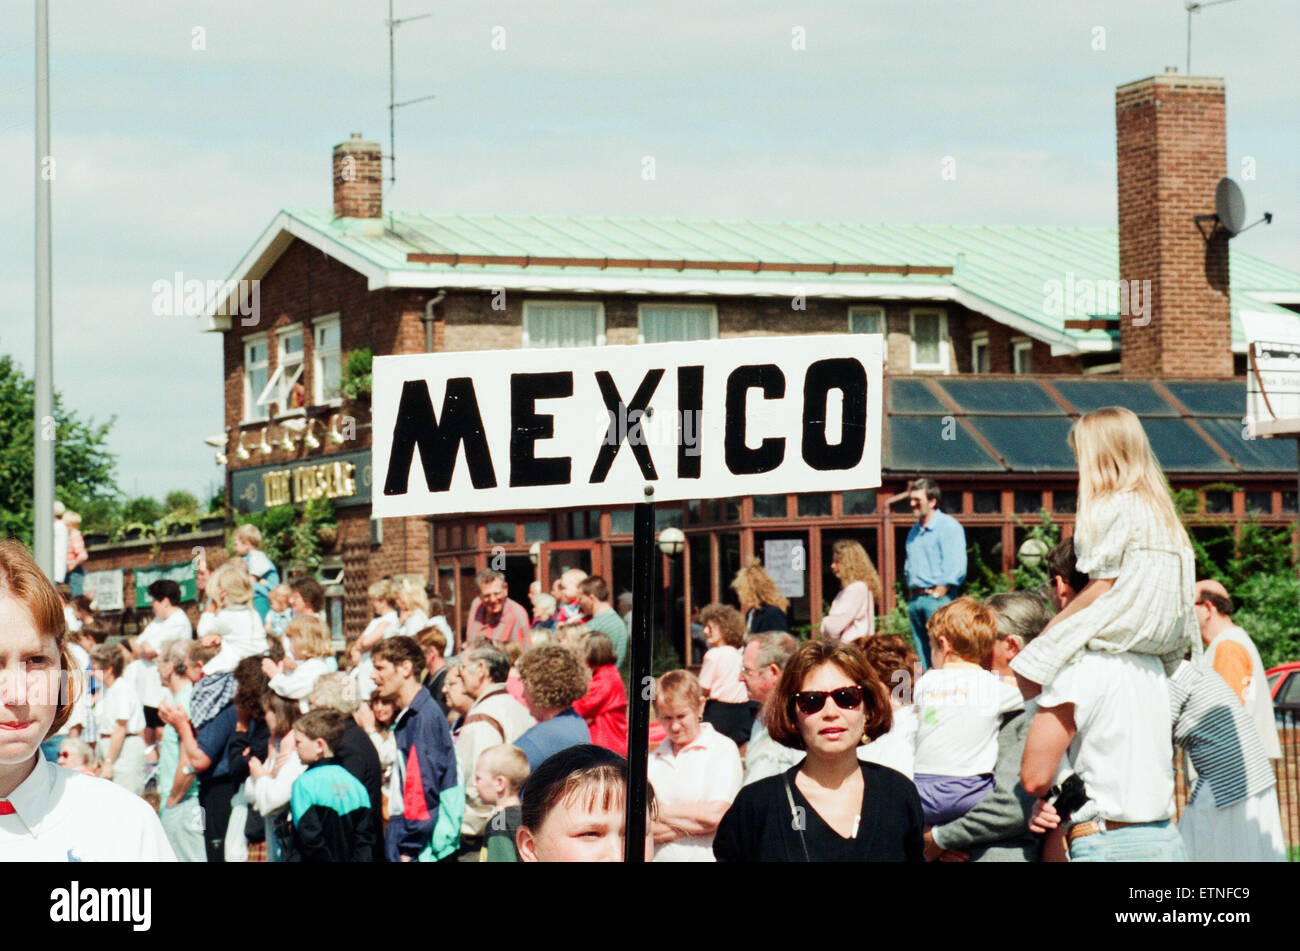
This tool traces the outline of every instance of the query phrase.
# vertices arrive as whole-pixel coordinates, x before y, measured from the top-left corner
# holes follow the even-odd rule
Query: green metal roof
[[[887,284],[950,285],[994,308],[1001,308],[1050,334],[1083,344],[1114,339],[1118,330],[1067,330],[1067,315],[1050,313],[1046,304],[1048,282],[1118,280],[1118,229],[1089,227],[959,225],[900,225],[839,222],[537,215],[436,214],[394,211],[385,214],[383,230],[359,219],[336,219],[329,208],[296,208],[283,212],[300,224],[356,254],[377,267],[396,272],[619,276],[644,276],[685,282],[711,276],[742,280],[760,294],[764,284],[790,283],[790,273],[699,270],[671,271],[618,268],[411,263],[409,253],[545,257],[601,258],[950,267],[952,275],[859,274],[800,272],[796,278],[811,294],[836,293],[835,285]],[[1252,292],[1279,291],[1300,292],[1300,271],[1276,265],[1232,248],[1230,252],[1234,344],[1241,341],[1239,309],[1293,313],[1247,296]],[[1101,306],[1095,316],[1109,316]]]

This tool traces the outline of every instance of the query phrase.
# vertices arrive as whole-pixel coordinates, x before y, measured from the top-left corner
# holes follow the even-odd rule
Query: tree
[[[168,512],[177,513],[196,513],[200,510],[197,498],[192,493],[182,490],[174,490],[167,493],[164,499],[164,507]]]
[[[122,507],[121,521],[129,523],[136,522],[150,526],[154,524],[165,514],[166,510],[163,505],[153,498],[148,496],[138,496],[126,500]]]
[[[34,446],[34,382],[23,373],[10,356],[0,356],[0,530],[7,536],[15,536],[30,546],[33,540]],[[115,416],[103,423],[82,419],[63,406],[61,397],[55,392],[53,419],[46,421],[39,435],[54,441],[56,498],[78,512],[90,511],[98,518],[119,495],[116,483],[116,456],[107,449],[107,438]],[[42,516],[52,518],[52,512]]]

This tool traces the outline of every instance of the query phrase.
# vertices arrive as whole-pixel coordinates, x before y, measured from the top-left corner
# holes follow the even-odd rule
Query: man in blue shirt
[[[930,646],[927,628],[929,618],[942,607],[952,601],[966,576],[967,555],[964,529],[956,519],[938,510],[940,489],[932,479],[922,477],[911,481],[908,486],[909,503],[918,520],[909,532],[906,542],[905,574],[908,588],[908,614],[915,646],[926,670],[931,667]]]

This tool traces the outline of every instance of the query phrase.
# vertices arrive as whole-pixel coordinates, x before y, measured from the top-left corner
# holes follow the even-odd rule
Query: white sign
[[[799,598],[805,594],[804,583],[807,561],[806,551],[800,539],[769,539],[764,542],[763,568],[773,580],[780,594],[788,598]]]
[[[1281,314],[1242,310],[1239,314],[1244,334],[1248,340],[1246,421],[1250,437],[1300,433],[1300,315]]]
[[[124,580],[122,569],[113,569],[85,573],[82,592],[92,600],[95,610],[99,612],[124,610],[123,588]]]
[[[373,367],[374,517],[540,509],[878,487],[880,475],[882,339],[878,334],[828,334],[603,347],[460,352],[378,357]]]

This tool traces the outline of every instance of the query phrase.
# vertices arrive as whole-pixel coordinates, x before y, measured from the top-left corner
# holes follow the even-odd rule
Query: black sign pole
[[[632,629],[630,633],[630,686],[629,691],[630,729],[628,749],[629,767],[627,805],[625,824],[625,863],[643,863],[647,805],[647,773],[650,706],[653,696],[651,665],[654,608],[653,591],[655,572],[655,503],[650,501],[636,504],[634,511]]]

